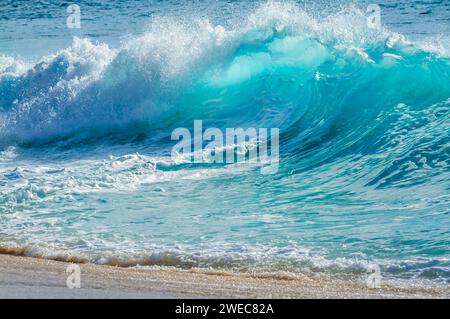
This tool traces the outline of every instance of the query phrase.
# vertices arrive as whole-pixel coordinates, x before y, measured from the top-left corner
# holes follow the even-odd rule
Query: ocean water
[[[449,53],[450,1],[380,1],[382,29],[373,29],[367,23],[367,1],[122,1],[78,0],[81,10],[81,29],[67,29],[67,3],[55,1],[3,1],[0,16],[0,251],[36,256],[126,266],[168,266],[236,271],[339,276],[364,281],[371,266],[379,265],[383,279],[414,285],[448,285],[450,281],[450,61]],[[258,164],[193,163],[184,157],[171,157],[171,132],[178,127],[193,128],[194,120],[203,120],[203,128],[280,128],[280,165],[276,174],[263,175]]]

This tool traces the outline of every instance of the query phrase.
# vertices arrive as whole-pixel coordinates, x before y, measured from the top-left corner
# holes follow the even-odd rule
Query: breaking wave
[[[313,270],[353,265],[361,273],[360,261],[377,254],[382,265],[393,273],[416,272],[418,277],[440,278],[449,282],[448,233],[432,225],[448,223],[450,142],[450,60],[446,51],[432,49],[410,42],[400,34],[368,28],[364,13],[352,7],[323,19],[317,19],[292,4],[270,2],[249,15],[248,19],[232,27],[213,25],[207,20],[182,21],[168,17],[155,18],[146,33],[125,41],[117,48],[75,37],[71,46],[34,64],[4,56],[0,57],[0,174],[0,218],[2,241],[20,245],[17,254],[52,256],[26,248],[32,243],[50,243],[64,251],[76,251],[82,260],[102,263],[132,265],[138,264],[201,267],[263,263],[272,258],[273,264],[305,266]],[[229,171],[214,170],[206,166],[194,173],[181,164],[162,159],[171,145],[170,134],[175,127],[190,127],[196,118],[213,127],[280,127],[282,158],[280,172],[270,180],[248,174],[244,183],[239,174],[229,176]],[[298,246],[305,247],[315,240],[324,245],[327,257],[312,257],[301,250],[283,251],[283,247],[248,251],[237,244],[249,238],[238,238],[226,256],[215,240],[219,233],[234,238],[236,229],[271,243],[266,232],[281,232],[279,241],[300,237]],[[149,225],[159,237],[135,222],[165,224],[165,213],[181,211],[170,222],[187,228],[186,240],[196,238],[188,227],[198,217],[187,219],[180,213],[204,215],[214,233],[204,235],[205,245],[203,255],[188,245],[178,250],[163,249],[162,238],[175,242],[180,234],[159,233],[159,224]],[[143,203],[148,193],[126,198],[133,204],[112,208],[118,191],[126,193],[140,188],[160,195],[151,198],[150,217],[131,210]],[[207,179],[220,176],[220,192],[213,197],[211,191],[218,187],[212,179],[200,185],[178,183],[181,178]],[[137,244],[148,243],[139,256],[128,255],[114,261],[115,252],[135,248]],[[65,156],[73,156],[72,148],[89,155],[61,160],[51,153],[62,144]],[[336,257],[349,247],[356,261],[347,263]],[[15,165],[16,158],[34,152],[41,161],[28,160]],[[188,192],[188,187],[200,187],[201,199]],[[122,233],[121,224],[125,219],[133,233]],[[107,200],[94,197],[93,192],[107,193]],[[227,199],[221,207],[214,207],[221,195]],[[208,209],[231,224],[224,226]],[[395,255],[397,247],[404,247],[403,256]],[[53,231],[42,238],[43,226]],[[92,205],[84,210],[78,206],[80,202]],[[258,200],[243,198],[247,191]],[[107,220],[97,228],[91,223]],[[351,232],[359,224],[360,235]],[[77,240],[81,235],[89,237],[89,241]],[[156,186],[149,190],[144,188],[153,182]],[[248,215],[257,210],[262,216]],[[303,216],[313,219],[309,225]],[[328,264],[316,266],[318,260]],[[238,228],[245,224],[250,230]]]

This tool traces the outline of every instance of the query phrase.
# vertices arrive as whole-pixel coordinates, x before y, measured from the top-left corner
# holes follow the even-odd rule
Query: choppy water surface
[[[448,51],[450,8],[449,1],[383,1],[383,30],[368,28],[365,14],[366,2],[328,2],[192,2],[79,1],[83,17],[81,30],[66,29],[66,5],[43,1],[18,3],[9,1],[0,15],[0,214],[0,247],[22,247],[28,255],[75,256],[99,263],[130,265],[165,265],[181,267],[209,267],[246,271],[279,271],[334,274],[365,277],[367,264],[380,264],[384,278],[447,285],[450,279],[450,168],[450,62]],[[172,130],[177,127],[191,128],[195,119],[202,119],[205,127],[280,127],[280,170],[274,175],[262,175],[258,166],[240,165],[195,164],[170,157]]]

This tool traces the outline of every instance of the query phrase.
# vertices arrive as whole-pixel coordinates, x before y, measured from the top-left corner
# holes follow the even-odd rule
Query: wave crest
[[[361,112],[375,115],[365,119],[364,124],[401,103],[426,107],[446,100],[450,94],[448,82],[449,62],[447,58],[425,51],[407,41],[401,36],[384,29],[378,30],[368,27],[364,13],[353,6],[324,19],[315,18],[291,3],[268,2],[248,16],[248,20],[228,28],[212,25],[208,20],[180,21],[165,16],[153,19],[149,32],[127,41],[117,49],[85,39],[74,38],[70,47],[44,59],[26,71],[19,61],[3,57],[0,64],[0,143],[6,145],[14,143],[45,142],[70,136],[85,137],[98,137],[109,133],[128,134],[145,133],[162,128],[168,135],[173,127],[191,122],[195,117],[232,125],[280,127],[288,132],[306,117],[310,123],[301,129],[321,135],[325,126],[341,126],[335,122],[342,108],[348,108],[351,119]],[[364,100],[357,97],[369,93]]]

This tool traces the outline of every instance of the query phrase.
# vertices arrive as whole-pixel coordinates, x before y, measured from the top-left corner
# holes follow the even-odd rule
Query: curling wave
[[[181,21],[168,17],[155,18],[148,32],[125,42],[118,48],[75,37],[71,46],[33,65],[5,56],[0,58],[0,217],[1,242],[22,247],[21,253],[34,255],[24,247],[49,245],[51,249],[87,256],[81,260],[115,264],[107,258],[119,252],[124,265],[142,264],[193,267],[233,267],[243,260],[246,268],[259,264],[292,270],[305,265],[314,270],[357,265],[359,275],[366,260],[375,260],[394,275],[448,281],[450,177],[450,60],[446,52],[426,49],[393,32],[368,28],[364,14],[353,7],[319,21],[292,4],[270,2],[256,10],[243,23],[227,28],[211,24],[208,20]],[[167,158],[172,130],[177,127],[191,127],[194,119],[202,119],[205,127],[280,127],[282,160],[279,173],[269,178],[237,167],[198,166],[175,162]],[[228,243],[225,257],[220,243]],[[314,257],[303,251],[315,251]]]

